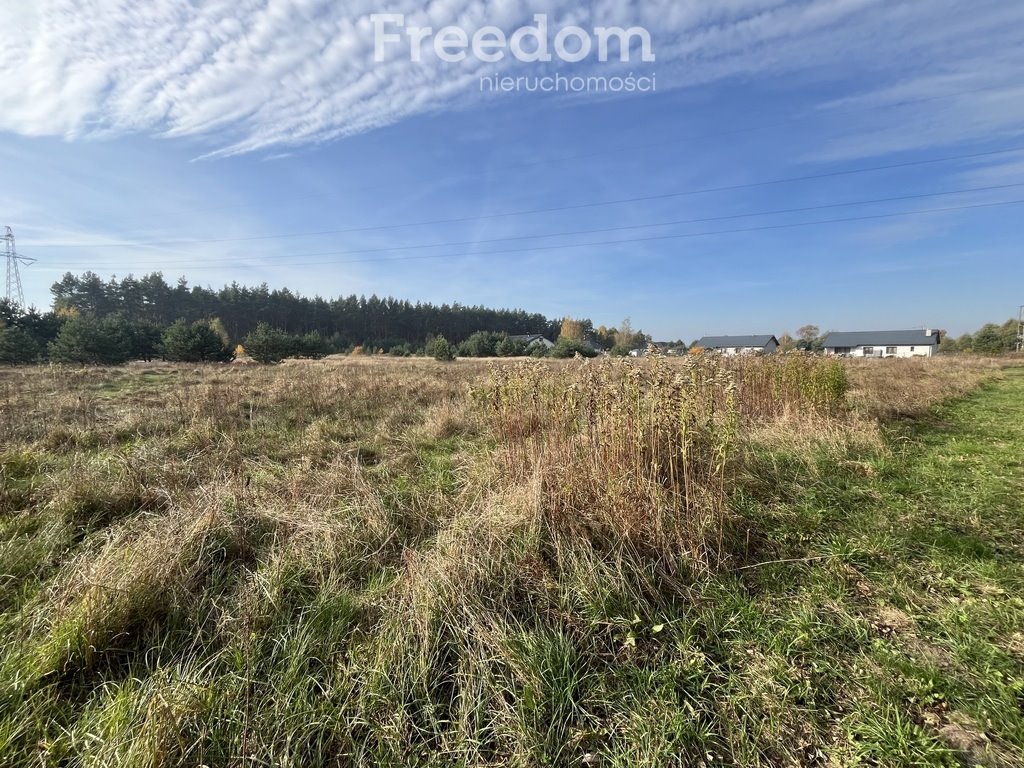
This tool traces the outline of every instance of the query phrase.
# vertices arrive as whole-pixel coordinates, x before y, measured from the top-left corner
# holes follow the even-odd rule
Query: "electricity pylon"
[[[9,303],[16,303],[19,307],[24,307],[24,296],[19,267],[20,264],[28,265],[34,263],[36,259],[20,255],[16,252],[14,235],[11,227],[7,226],[3,237],[4,245],[4,253],[6,260],[6,297]]]

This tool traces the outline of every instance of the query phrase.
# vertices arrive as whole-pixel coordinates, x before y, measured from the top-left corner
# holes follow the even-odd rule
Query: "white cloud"
[[[529,22],[536,6],[524,0],[437,0],[427,5],[406,0],[350,0],[213,0],[188,4],[167,0],[12,0],[0,8],[0,28],[10,31],[0,52],[0,129],[26,135],[53,135],[76,138],[140,132],[171,137],[199,137],[218,155],[323,142],[394,123],[415,114],[477,103],[480,76],[513,69],[513,64],[443,63],[428,55],[418,64],[397,48],[386,62],[374,64],[371,13],[405,12],[408,25],[461,25],[472,30],[491,23],[508,30]],[[552,0],[545,8],[554,23],[645,25],[655,34],[659,90],[738,77],[789,76],[832,79],[870,72],[891,82],[883,91],[864,94],[858,103],[960,91],[972,85],[1006,87],[954,100],[948,124],[937,126],[918,108],[909,135],[933,144],[1013,130],[1024,119],[1024,102],[1014,84],[1024,64],[1017,38],[1024,23],[1024,5],[989,0],[972,3],[969,15],[954,0],[701,0],[596,0],[588,13],[569,0]],[[904,148],[905,143],[884,122],[868,120],[859,136],[839,141],[827,151],[836,156]]]

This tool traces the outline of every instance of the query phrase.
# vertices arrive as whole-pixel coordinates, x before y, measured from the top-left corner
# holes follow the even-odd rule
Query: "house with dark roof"
[[[737,336],[706,336],[697,341],[695,346],[706,351],[719,353],[723,355],[772,354],[777,351],[779,344],[778,339],[773,335],[741,335]]]
[[[823,346],[826,354],[856,357],[930,357],[934,355],[940,342],[940,331],[931,329],[854,332],[831,332],[823,339]]]

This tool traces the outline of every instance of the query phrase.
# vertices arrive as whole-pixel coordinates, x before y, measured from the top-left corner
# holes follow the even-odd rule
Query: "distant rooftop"
[[[939,344],[939,330],[928,331],[919,329],[915,330],[840,332],[828,333],[822,345],[827,348],[851,348],[863,346],[933,346]]]
[[[695,345],[704,349],[743,348],[764,348],[772,341],[778,341],[773,334],[767,335],[710,336],[706,336],[700,339]]]

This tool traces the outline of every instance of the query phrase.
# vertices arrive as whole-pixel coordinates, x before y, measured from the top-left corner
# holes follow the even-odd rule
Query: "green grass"
[[[105,397],[121,397],[133,395],[158,394],[171,385],[180,374],[177,370],[166,370],[155,369],[149,370],[133,371],[129,370],[119,371],[119,375],[105,378],[94,386],[94,391]]]
[[[773,655],[786,672],[776,682],[795,677],[801,700],[813,704],[808,741],[836,761],[866,760],[889,765],[944,765],[968,757],[956,752],[957,742],[943,735],[959,726],[991,742],[994,765],[1002,754],[1020,757],[1024,741],[1024,663],[1020,635],[1024,622],[1024,463],[1024,370],[1012,369],[1003,380],[962,401],[943,407],[923,423],[905,424],[889,434],[894,452],[871,459],[867,472],[852,473],[823,456],[804,490],[786,499],[761,519],[762,535],[772,542],[760,558],[805,560],[761,566],[730,577],[743,584],[745,599],[736,608],[736,621],[746,622],[728,645],[749,645]],[[759,506],[755,501],[745,512],[756,521]]]
[[[103,392],[108,408],[85,412],[70,445],[27,430],[0,458],[0,766],[309,765],[462,766],[894,766],[1024,766],[1024,369],[1010,369],[997,381],[920,419],[887,426],[885,445],[749,442],[731,479],[725,561],[696,575],[667,569],[643,550],[549,530],[535,508],[541,488],[501,486],[502,466],[489,466],[496,436],[460,414],[464,386],[411,378],[388,390],[368,365],[318,377],[259,370],[216,374],[81,376],[84,390]]]

